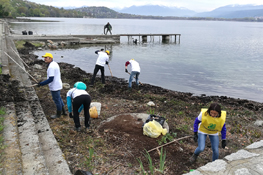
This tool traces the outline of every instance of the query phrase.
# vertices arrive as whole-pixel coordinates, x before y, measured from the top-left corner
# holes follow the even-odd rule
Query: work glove
[[[41,85],[41,81],[39,81],[37,87],[40,87]]]
[[[196,143],[198,140],[198,133],[196,132],[194,132],[194,137],[193,138]]]
[[[125,68],[125,72],[128,73],[128,70],[126,69]]]
[[[73,117],[72,113],[69,113],[69,117],[72,118],[73,118]]]
[[[222,148],[225,149],[226,145],[226,140],[222,140]]]
[[[108,65],[108,61],[106,61],[107,66]]]

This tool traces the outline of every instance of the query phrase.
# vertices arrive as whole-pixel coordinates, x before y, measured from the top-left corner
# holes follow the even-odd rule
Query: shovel
[[[109,64],[108,65],[109,69],[112,77],[113,77]]]

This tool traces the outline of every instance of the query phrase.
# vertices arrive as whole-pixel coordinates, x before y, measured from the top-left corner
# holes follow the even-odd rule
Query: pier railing
[[[169,41],[173,39],[172,38],[174,35],[174,40],[176,44],[177,37],[178,35],[179,44],[180,42],[180,38],[181,34],[120,34],[120,36],[127,36],[128,38],[128,42],[132,39],[134,38],[132,37],[137,37],[135,36],[139,37],[139,43],[140,41],[145,42],[147,42],[148,35],[150,37],[150,41],[154,41],[154,37],[157,36],[159,36],[159,40],[165,41]]]

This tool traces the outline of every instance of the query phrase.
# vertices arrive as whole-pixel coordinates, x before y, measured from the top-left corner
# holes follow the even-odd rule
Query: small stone
[[[263,120],[255,120],[257,121],[253,124],[259,127],[262,127],[263,123]]]
[[[149,106],[155,106],[155,103],[151,101],[146,104]]]
[[[66,89],[70,89],[70,85],[67,83],[63,83],[63,88]]]
[[[41,65],[35,64],[33,67],[33,68],[40,69],[40,70],[43,69]]]

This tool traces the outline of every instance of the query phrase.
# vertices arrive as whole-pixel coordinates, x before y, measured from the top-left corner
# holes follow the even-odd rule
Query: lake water
[[[47,52],[51,52],[54,56],[54,60],[58,62],[65,62],[76,65],[87,72],[92,73],[96,62],[97,56],[94,52],[102,47],[112,51],[110,66],[113,76],[124,78],[128,80],[129,76],[125,71],[125,62],[133,58],[139,62],[141,67],[140,82],[146,83],[177,91],[194,93],[196,96],[201,94],[225,96],[263,102],[263,71],[262,67],[263,59],[263,23],[241,22],[209,21],[163,20],[114,19],[91,19],[85,18],[81,19],[55,18],[35,18],[33,19],[58,20],[62,22],[50,22],[12,23],[11,27],[15,32],[20,33],[24,30],[31,30],[35,34],[57,35],[80,34],[90,35],[103,33],[103,26],[109,21],[113,27],[113,34],[140,34],[148,33],[157,34],[161,33],[166,34],[181,34],[181,44],[170,41],[169,43],[162,43],[159,39],[159,37],[155,37],[154,42],[140,43],[136,45],[132,43],[128,43],[127,37],[121,37],[121,43],[110,45],[84,45],[78,48],[71,49],[34,51],[34,54],[41,56]],[[110,72],[107,65],[105,75],[110,76]]]

